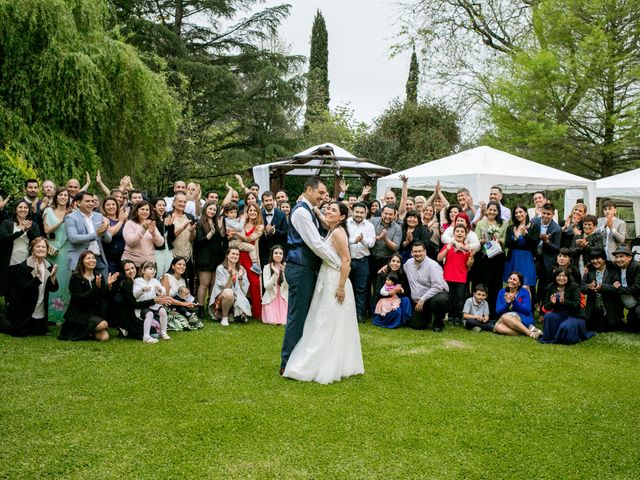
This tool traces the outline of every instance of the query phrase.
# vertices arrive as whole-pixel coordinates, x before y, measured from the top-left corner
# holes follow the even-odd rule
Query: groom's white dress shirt
[[[328,261],[333,260],[332,251],[327,243],[325,243],[318,230],[318,226],[310,211],[302,207],[295,209],[291,216],[290,222],[298,233],[306,245],[320,258]],[[305,203],[313,210],[313,206],[304,196],[301,201]]]

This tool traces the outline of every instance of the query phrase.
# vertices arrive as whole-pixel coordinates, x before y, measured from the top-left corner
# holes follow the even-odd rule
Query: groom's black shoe
[[[284,374],[285,368],[283,367],[279,369],[279,375],[282,376]]]

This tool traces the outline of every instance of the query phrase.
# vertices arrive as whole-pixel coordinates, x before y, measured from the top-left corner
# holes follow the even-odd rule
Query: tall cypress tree
[[[314,19],[312,30],[309,63],[305,120],[305,125],[321,116],[325,112],[329,112],[329,100],[328,59],[328,35],[324,18],[319,9]]]
[[[414,47],[411,57],[408,79],[406,85],[406,102],[409,103],[417,104],[418,97],[419,67],[416,52]]]

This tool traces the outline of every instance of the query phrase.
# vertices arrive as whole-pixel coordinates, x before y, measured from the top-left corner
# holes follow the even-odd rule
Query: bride
[[[333,257],[330,261],[324,261],[319,272],[313,297],[305,323],[302,337],[295,347],[289,359],[283,376],[303,381],[315,381],[322,384],[327,384],[345,377],[364,373],[353,289],[348,277],[350,269],[350,261],[346,221],[348,210],[344,203],[334,202],[329,205],[324,219],[330,228],[330,232],[325,240],[329,244]]]

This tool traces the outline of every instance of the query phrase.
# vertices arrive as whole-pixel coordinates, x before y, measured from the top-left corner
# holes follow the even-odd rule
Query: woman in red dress
[[[233,234],[242,241],[250,243],[258,246],[258,241],[264,230],[264,225],[260,209],[256,202],[248,201],[245,213],[246,216],[244,230]],[[239,263],[245,268],[247,273],[249,282],[249,291],[252,313],[252,317],[260,320],[262,307],[261,300],[261,276],[251,271],[252,263],[248,252],[241,251]]]

